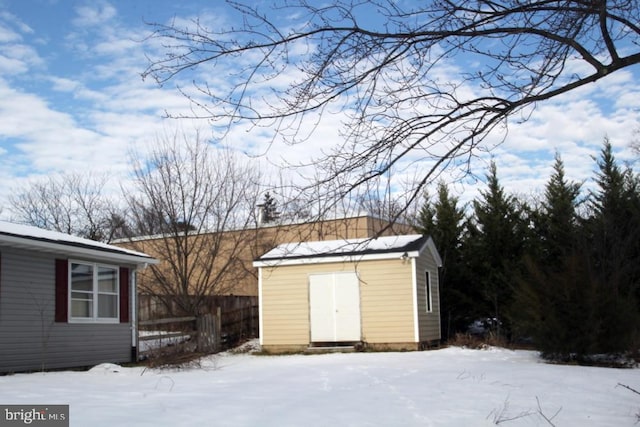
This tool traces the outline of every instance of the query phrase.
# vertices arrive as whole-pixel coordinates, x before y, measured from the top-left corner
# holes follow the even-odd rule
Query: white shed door
[[[361,341],[360,319],[359,283],[356,273],[331,273],[331,274],[310,275],[310,308],[311,342]]]

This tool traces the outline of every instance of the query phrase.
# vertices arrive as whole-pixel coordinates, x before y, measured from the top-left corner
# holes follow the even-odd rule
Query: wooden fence
[[[171,307],[167,308],[160,298],[150,295],[141,295],[138,299],[138,324],[140,330],[151,330],[160,332],[153,335],[139,334],[139,340],[146,341],[154,339],[177,339],[181,336],[194,336],[197,340],[199,350],[209,348],[207,352],[218,351],[228,348],[244,340],[258,337],[259,326],[257,297],[245,296],[227,296],[209,297],[205,306],[204,314],[197,318],[193,316],[179,316],[168,314],[177,312]]]
[[[210,353],[219,351],[221,347],[221,332],[220,311],[215,315],[211,314],[207,314],[199,316],[187,316],[175,318],[167,318],[152,320],[140,321],[138,330],[144,332],[137,337],[139,342],[156,341],[165,344],[172,341],[184,341],[195,338],[196,345],[195,350],[202,353]],[[139,352],[142,354],[151,352],[155,350],[154,346],[150,346]],[[145,329],[153,331],[151,334],[144,334]]]
[[[259,315],[258,304],[246,307],[241,307],[237,309],[225,311],[221,311],[221,325],[223,342],[227,348],[243,340],[258,337],[259,327]]]
[[[185,315],[170,298],[164,298],[154,295],[139,295],[137,300],[138,316],[139,320],[143,321],[163,318],[178,317]],[[210,296],[205,298],[203,306],[205,312],[215,313],[216,309],[220,307],[223,313],[249,307],[258,305],[258,296]]]

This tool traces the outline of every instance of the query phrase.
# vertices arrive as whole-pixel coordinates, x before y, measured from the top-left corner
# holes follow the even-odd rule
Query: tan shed
[[[370,348],[387,349],[419,349],[440,339],[440,315],[438,269],[442,264],[432,238],[420,235],[403,235],[364,239],[339,240],[283,244],[268,252],[253,263],[259,270],[260,342],[264,351],[277,352],[299,351],[312,347],[365,345]]]

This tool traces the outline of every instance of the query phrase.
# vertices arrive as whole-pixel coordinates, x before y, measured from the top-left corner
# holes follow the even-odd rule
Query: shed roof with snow
[[[254,262],[254,267],[260,267],[278,265],[290,265],[302,263],[310,263],[344,261],[361,261],[377,259],[388,259],[396,257],[415,258],[425,249],[430,252],[438,266],[443,265],[432,238],[428,236],[415,234],[411,235],[386,236],[373,239],[369,238],[332,240],[328,241],[302,242],[281,244],[263,255]]]

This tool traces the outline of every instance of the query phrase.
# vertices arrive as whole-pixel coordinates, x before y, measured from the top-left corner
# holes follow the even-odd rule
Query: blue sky
[[[188,101],[176,91],[173,83],[160,87],[151,80],[143,81],[140,75],[147,66],[146,56],[159,53],[157,42],[146,39],[152,29],[145,22],[167,23],[174,19],[178,20],[202,17],[211,25],[233,23],[234,16],[224,2],[145,0],[111,1],[54,0],[0,0],[0,177],[4,184],[0,189],[0,199],[4,199],[12,190],[30,180],[64,171],[106,173],[113,177],[111,187],[116,191],[127,178],[131,170],[128,154],[133,150],[143,150],[161,135],[180,129],[206,128],[206,122],[177,121],[164,118],[165,111],[175,113],[190,109]],[[598,154],[605,136],[610,137],[619,160],[633,162],[638,156],[627,147],[640,125],[640,71],[637,67],[613,75],[604,80],[537,107],[527,122],[510,126],[507,141],[473,162],[474,172],[482,176],[491,154],[497,163],[499,175],[507,190],[522,194],[541,189],[548,177],[554,152],[558,150],[565,161],[568,178],[580,181],[591,178],[594,165],[592,157]],[[269,163],[303,160],[322,142],[340,137],[335,131],[340,116],[322,123],[307,146],[294,149],[276,144],[268,151]],[[238,127],[227,136],[239,150],[260,152],[267,142],[261,133]],[[482,185],[472,179],[455,185],[453,189],[470,199]]]
[[[127,152],[136,145],[151,142],[158,134],[175,125],[162,118],[165,109],[187,107],[187,101],[173,90],[162,90],[152,81],[143,82],[140,75],[147,64],[145,54],[148,50],[144,41],[151,29],[145,22],[166,22],[174,16],[195,16],[205,2],[190,2],[186,5],[170,1],[96,2],[41,0],[17,1],[0,0],[0,108],[3,118],[0,124],[0,159],[4,181],[17,183],[21,180],[63,171],[91,170],[119,175],[128,169]]]

